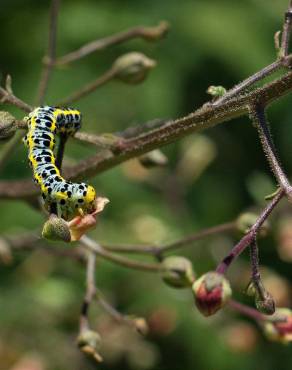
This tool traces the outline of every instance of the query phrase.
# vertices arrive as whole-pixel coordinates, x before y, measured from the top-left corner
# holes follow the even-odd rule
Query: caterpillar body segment
[[[55,163],[54,149],[56,142],[56,135],[73,135],[81,126],[81,114],[78,110],[70,108],[56,108],[48,106],[38,107],[27,116],[28,132],[23,141],[28,148],[29,152],[28,157],[29,163],[33,170],[34,181],[40,186],[46,209],[51,213],[55,213],[66,220],[70,220],[77,215],[83,215],[93,212],[95,208],[96,193],[93,187],[84,183],[74,183],[66,180],[61,176],[60,172]]]

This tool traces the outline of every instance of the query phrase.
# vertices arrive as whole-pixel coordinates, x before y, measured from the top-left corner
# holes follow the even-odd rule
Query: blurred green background
[[[150,324],[150,335],[144,340],[127,328],[115,323],[97,306],[91,309],[91,325],[103,335],[105,362],[101,365],[93,364],[82,356],[76,347],[75,340],[78,330],[79,311],[84,292],[85,271],[80,264],[39,251],[13,253],[13,261],[0,264],[0,370],[130,369],[189,370],[269,369],[289,369],[292,358],[291,347],[268,342],[253,323],[227,309],[210,319],[203,319],[195,309],[190,292],[168,288],[157,275],[129,270],[102,260],[98,262],[97,283],[111,302],[122,312],[146,317]],[[118,32],[136,25],[156,25],[161,19],[171,23],[171,31],[164,40],[152,44],[136,39],[97,53],[54,72],[45,103],[53,104],[87,82],[91,81],[106,71],[117,57],[128,51],[141,51],[159,63],[143,84],[131,86],[113,81],[74,105],[84,113],[83,130],[94,133],[120,131],[129,126],[157,118],[181,117],[194,110],[209,99],[206,90],[210,85],[222,85],[228,88],[273,61],[276,56],[273,39],[274,33],[280,29],[287,0],[186,0],[182,1],[126,0],[63,0],[59,19],[57,55],[61,56],[91,40]],[[135,159],[90,180],[99,193],[111,199],[91,237],[105,243],[165,243],[206,227],[233,220],[243,211],[254,205],[261,206],[265,195],[274,190],[275,182],[270,173],[255,130],[246,116],[163,148],[170,162],[165,168],[146,170]],[[0,68],[3,80],[7,73],[12,75],[14,93],[29,103],[33,103],[41,70],[41,61],[47,46],[49,1],[1,0],[0,22],[2,31]],[[281,253],[281,222],[292,211],[284,204],[272,223],[273,231],[268,238],[260,242],[262,263],[265,267],[268,283],[279,305],[290,305],[291,256]],[[269,108],[269,119],[282,162],[288,173],[292,173],[291,138],[291,96],[286,96]],[[21,201],[1,200],[0,234],[13,235],[41,227],[44,217]],[[239,236],[220,236],[196,244],[181,253],[191,259],[198,274],[213,269]],[[16,179],[32,177],[25,148],[20,144],[0,175],[1,179]],[[249,276],[248,253],[236,262],[229,275],[238,298],[252,304],[242,293]],[[72,163],[93,153],[95,148],[71,141],[66,150],[66,162]],[[23,113],[11,106],[4,107],[21,120]]]

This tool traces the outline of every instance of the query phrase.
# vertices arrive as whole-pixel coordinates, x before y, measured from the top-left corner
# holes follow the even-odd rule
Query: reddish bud
[[[264,332],[268,339],[279,342],[287,343],[292,341],[292,310],[285,308],[278,308],[272,318],[272,320],[268,320],[264,322],[263,327]]]
[[[209,316],[214,314],[226,304],[232,293],[230,285],[227,279],[223,275],[216,272],[211,271],[203,275],[193,284],[192,288],[195,298],[195,302],[197,307],[201,313],[205,316]]]

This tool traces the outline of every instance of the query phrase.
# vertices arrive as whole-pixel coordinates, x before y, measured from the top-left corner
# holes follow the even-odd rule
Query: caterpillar
[[[46,106],[35,108],[26,118],[28,127],[27,135],[23,139],[25,146],[28,147],[28,157],[29,163],[33,170],[33,174],[34,182],[40,186],[45,207],[49,213],[54,213],[66,220],[70,220],[76,216],[90,213],[95,210],[96,191],[93,187],[84,183],[74,183],[66,180],[61,176],[60,171],[55,162],[54,149],[56,142],[56,134],[69,136],[74,134],[81,126],[81,114],[78,110],[71,108],[61,108]]]

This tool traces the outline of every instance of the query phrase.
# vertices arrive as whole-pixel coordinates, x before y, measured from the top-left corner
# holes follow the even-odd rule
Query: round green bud
[[[116,78],[128,84],[137,84],[143,81],[147,76],[150,70],[156,66],[156,62],[148,57],[141,53],[135,52],[131,52],[126,54],[119,57],[114,63],[112,67],[114,73]]]
[[[162,268],[161,275],[164,282],[168,285],[177,288],[182,288],[191,286],[195,279],[195,275],[191,261],[184,257],[178,256],[171,256],[165,258],[162,263]]]
[[[70,231],[68,225],[66,221],[54,215],[51,215],[47,221],[45,223],[43,227],[42,233],[42,237],[49,240],[55,241],[59,241],[70,242],[71,240],[71,236]]]

